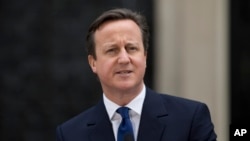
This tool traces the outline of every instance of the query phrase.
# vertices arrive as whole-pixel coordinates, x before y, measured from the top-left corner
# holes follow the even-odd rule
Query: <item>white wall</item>
[[[155,60],[154,64],[155,66],[154,87],[158,91],[201,101],[207,104],[210,110],[213,122],[215,125],[215,130],[218,136],[218,140],[223,141],[228,141],[229,121],[229,117],[228,106],[229,102],[228,87],[228,51],[229,51],[227,42],[228,30],[227,32],[228,22],[227,16],[228,2],[225,0],[155,0],[155,36],[154,40]]]

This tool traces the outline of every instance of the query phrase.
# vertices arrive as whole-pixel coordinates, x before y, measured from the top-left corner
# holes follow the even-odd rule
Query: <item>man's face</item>
[[[96,59],[90,55],[88,57],[90,65],[94,73],[96,73],[101,83],[104,92],[124,92],[133,90],[137,91],[142,88],[143,84],[143,78],[145,73],[146,65],[146,53],[143,46],[142,37],[140,29],[136,23],[131,20],[118,20],[116,21],[109,21],[100,26],[96,31],[94,36],[95,38],[95,43]]]

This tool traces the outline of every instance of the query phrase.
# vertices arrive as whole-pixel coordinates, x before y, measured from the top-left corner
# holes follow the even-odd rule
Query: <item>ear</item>
[[[145,67],[147,67],[147,51],[144,52],[145,60]]]
[[[92,55],[88,55],[88,61],[91,68],[94,73],[96,73],[96,60]]]
[[[147,59],[147,54],[148,54],[147,50],[144,49],[144,55]]]

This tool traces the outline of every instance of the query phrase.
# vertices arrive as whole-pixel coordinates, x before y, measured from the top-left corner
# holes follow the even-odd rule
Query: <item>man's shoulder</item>
[[[187,104],[205,104],[200,101],[193,99],[183,97],[167,94],[158,94],[164,99],[169,101],[167,102],[173,102]]]
[[[206,104],[198,100],[193,99],[189,98],[183,97],[178,96],[165,93],[154,92],[156,91],[149,89],[147,91],[153,96],[155,96],[159,98],[157,99],[161,99],[165,105],[178,106],[186,107],[186,108],[188,107],[193,108],[197,106],[202,106],[206,105]]]
[[[150,103],[150,106],[158,105],[157,106],[159,110],[160,106],[162,110],[163,108],[168,114],[172,115],[176,115],[175,119],[176,118],[180,118],[185,117],[185,119],[189,119],[191,120],[194,115],[198,112],[199,114],[204,113],[209,113],[209,110],[206,104],[198,100],[191,99],[173,95],[155,92],[151,90],[149,90],[148,93],[147,103]]]
[[[86,126],[89,122],[89,121],[93,116],[95,107],[92,107],[80,113],[64,122],[60,125],[62,128],[71,129],[72,127],[76,128],[74,127],[82,127]]]

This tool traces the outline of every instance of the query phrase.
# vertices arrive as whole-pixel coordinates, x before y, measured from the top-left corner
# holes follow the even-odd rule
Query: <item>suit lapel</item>
[[[138,136],[137,140],[140,141],[160,141],[163,133],[166,127],[166,122],[168,115],[167,110],[164,105],[164,103],[160,96],[148,88],[146,91],[146,95],[143,106],[142,112],[139,129]],[[104,105],[103,100],[101,100],[96,106],[94,109],[93,114],[91,117],[93,117],[93,118],[89,120],[88,125],[87,125],[89,129],[89,136],[91,141],[115,141],[112,125],[110,121]]]
[[[96,106],[94,110],[92,118],[88,123],[89,132],[90,140],[93,141],[115,141],[112,125],[110,121],[104,105],[103,100],[101,100]]]
[[[147,140],[154,141],[160,141],[163,133],[166,127],[166,121],[168,114],[163,102],[163,101],[159,95],[147,88],[145,100],[143,106],[141,118],[138,135],[138,141],[143,141]]]

